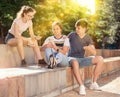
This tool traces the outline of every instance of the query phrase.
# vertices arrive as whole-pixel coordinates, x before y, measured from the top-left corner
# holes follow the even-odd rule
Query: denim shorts
[[[72,57],[68,57],[69,63],[71,67],[72,63],[71,65],[72,61],[73,60],[77,60],[79,64],[80,69],[81,68],[89,66],[93,65],[92,64],[92,59],[95,57],[93,56],[88,56],[90,57],[78,58]]]
[[[5,38],[5,43],[7,43],[9,39],[14,38],[16,37],[12,34],[10,33],[8,33]]]

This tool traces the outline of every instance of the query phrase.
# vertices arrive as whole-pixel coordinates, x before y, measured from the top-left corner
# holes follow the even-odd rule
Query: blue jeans
[[[50,55],[52,55],[52,53],[57,60],[59,65],[57,66],[69,66],[68,57],[65,55],[59,52],[56,52],[54,49],[50,48],[46,48],[45,51],[45,59],[47,64],[49,65],[50,64],[49,59]]]

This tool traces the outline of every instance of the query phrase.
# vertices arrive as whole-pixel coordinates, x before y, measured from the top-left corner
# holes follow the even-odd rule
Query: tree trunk
[[[4,34],[3,29],[0,25],[0,44],[4,43],[4,35],[3,32]]]

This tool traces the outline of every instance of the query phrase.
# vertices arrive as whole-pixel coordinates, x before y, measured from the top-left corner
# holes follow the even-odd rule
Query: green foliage
[[[74,26],[76,21],[81,18],[87,18],[87,19],[89,22],[89,28],[88,33],[93,36],[93,39],[97,42],[103,42],[105,36],[106,38],[106,35],[109,39],[108,40],[109,42],[107,43],[113,43],[116,39],[116,30],[118,27],[118,23],[116,19],[116,16],[119,16],[120,11],[119,8],[116,8],[115,4],[120,4],[120,0],[96,0],[96,13],[93,15],[88,14],[89,12],[89,10],[87,8],[83,7],[76,3],[73,3],[72,0],[62,0],[62,2],[61,3],[53,2],[49,0],[1,0],[0,7],[0,27],[3,28],[5,27],[10,28],[11,25],[13,20],[16,16],[17,11],[18,12],[22,5],[28,5],[32,6],[36,9],[37,13],[36,12],[35,17],[33,20],[34,27],[34,31],[36,35],[40,35],[42,36],[42,40],[40,42],[41,45],[45,39],[49,36],[52,35],[51,26],[54,21],[61,21],[63,25],[63,34],[68,34],[72,31],[76,29],[75,28]],[[23,35],[29,37],[27,30]],[[112,41],[109,41],[110,40]]]
[[[111,42],[107,42],[106,40],[106,42],[111,44],[115,42],[116,28],[117,30],[118,24],[115,18],[115,14],[113,8],[114,8],[113,1],[115,0],[109,0],[101,1],[97,0],[98,2],[97,1],[98,5],[97,3],[96,13],[94,17],[91,19],[95,19],[96,20],[92,20],[92,24],[93,23],[91,27],[91,28],[93,32],[93,34],[92,34],[95,39],[96,37],[96,41],[99,42],[104,42],[104,38],[107,37],[108,37],[108,40],[112,40]]]
[[[75,3],[57,3],[45,2],[44,4],[40,5],[41,4],[35,5],[35,7],[37,12],[34,19],[34,33],[35,31],[36,35],[40,35],[44,38],[42,38],[42,44],[46,37],[47,37],[51,35],[52,35],[52,31],[51,30],[52,26],[51,26],[54,21],[61,21],[63,26],[63,34],[67,34],[66,35],[70,33],[70,32],[74,30],[74,26],[76,21],[81,18],[87,18],[88,16],[88,14],[86,14],[88,10],[87,8],[83,7],[82,7],[79,5]]]
[[[3,27],[10,27],[13,20],[16,16],[16,13],[20,10],[21,6],[25,5],[29,5],[33,6],[33,2],[34,4],[38,2],[40,0],[1,0],[0,3],[0,26]]]

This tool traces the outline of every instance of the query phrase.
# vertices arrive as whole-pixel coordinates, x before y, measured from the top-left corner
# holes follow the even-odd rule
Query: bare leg
[[[93,58],[92,63],[96,65],[93,73],[93,82],[96,82],[101,72],[102,67],[103,63],[103,58],[100,56],[95,56],[97,57]]]
[[[16,39],[17,38],[14,38],[10,39],[7,43],[8,45],[13,46],[17,46],[18,52],[22,61],[24,58],[24,53],[23,46],[23,42],[22,38]]]
[[[23,41],[22,39],[17,39],[17,48],[20,56],[23,61],[25,59],[24,54]]]
[[[79,64],[77,60],[72,60],[72,64],[73,72],[78,83],[80,85],[79,92],[80,95],[86,95],[85,86],[83,84],[82,79],[81,72],[79,68]]]
[[[37,40],[33,39],[35,40],[33,40],[29,38],[28,45],[30,43],[31,48],[32,47],[35,54],[35,56],[37,59],[38,60],[37,63],[38,66],[44,66],[45,64],[45,62],[42,56],[41,55],[40,49],[38,45]]]
[[[33,46],[33,50],[37,59],[38,60],[43,59],[41,55],[40,49],[38,45],[37,40],[34,40],[34,42],[35,46]]]
[[[17,46],[17,47],[21,60],[24,60],[25,56],[24,58],[24,50],[23,46],[26,45],[31,42],[31,45],[30,46],[32,47],[35,54],[35,56],[39,62],[40,60],[42,64],[44,61],[40,59],[43,59],[41,55],[40,50],[38,45],[37,40],[31,40],[31,38],[28,38],[22,37],[18,39],[14,38],[10,39],[7,44],[9,44],[11,46]],[[33,45],[32,46],[32,44],[33,44]]]
[[[77,81],[79,85],[83,85],[81,74],[79,68],[79,64],[77,60],[72,60],[72,64],[73,72]]]

